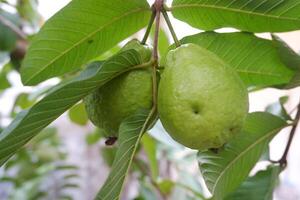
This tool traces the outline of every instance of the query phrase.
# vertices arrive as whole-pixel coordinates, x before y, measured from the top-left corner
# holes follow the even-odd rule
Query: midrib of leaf
[[[138,135],[138,137],[137,141],[133,147],[133,152],[130,157],[128,166],[126,170],[126,173],[124,175],[125,177],[127,173],[128,175],[129,170],[135,155],[137,147],[142,136],[144,132],[146,132],[147,125],[152,114],[153,113],[150,113],[141,130]],[[120,195],[122,194],[122,189],[121,191],[118,196],[118,197],[114,198],[116,199],[120,199]],[[124,180],[121,187],[123,190],[124,185],[124,181],[125,182]],[[132,148],[131,146],[130,148]],[[112,189],[111,191],[113,191]]]
[[[212,5],[194,4],[181,4],[179,5],[175,5],[171,7],[171,9],[172,11],[177,8],[189,8],[189,7],[193,8],[197,7],[204,8],[213,8],[227,11],[239,13],[244,14],[256,15],[262,17],[267,17],[277,19],[289,20],[297,22],[300,22],[300,19],[291,18],[289,17],[285,17],[273,15],[263,13],[253,12],[242,10],[237,9],[233,8],[228,8]]]
[[[155,109],[152,109],[147,116],[146,120],[145,120],[143,125],[141,129],[137,135],[130,138],[129,138],[121,143],[120,146],[125,143],[137,137],[136,142],[135,141],[134,145],[130,146],[120,159],[114,164],[112,165],[118,165],[125,156],[126,159],[126,155],[133,147],[133,152],[132,152],[128,161],[124,161],[129,163],[128,164],[128,165],[123,164],[114,175],[110,180],[113,180],[107,185],[104,186],[107,187],[113,183],[115,183],[113,187],[109,187],[110,190],[109,191],[103,198],[101,197],[100,196],[99,200],[105,200],[114,190],[115,186],[119,185],[117,184],[115,184],[121,181],[128,173],[133,160],[136,153],[137,148],[143,135],[147,130],[147,128],[151,119],[154,115],[156,115]],[[121,184],[121,190],[119,194],[113,200],[121,199],[120,198],[121,193],[122,195],[122,189],[123,191],[125,181],[124,180]],[[126,172],[120,178],[119,172],[122,171],[122,170],[124,166],[127,167],[126,170]],[[117,182],[112,181],[115,180],[118,176],[119,180],[117,180]],[[99,194],[98,194],[96,198],[97,200]],[[139,121],[141,120],[136,120]]]
[[[105,24],[91,33],[87,35],[80,40],[69,48],[64,51],[50,62],[38,71],[37,72],[32,74],[29,79],[25,82],[25,84],[29,82],[36,76],[42,72],[66,54],[70,51],[84,42],[89,38],[96,34],[103,29],[121,19],[124,17],[125,17],[134,13],[137,13],[144,10],[148,10],[144,8],[139,8],[134,10],[133,10],[129,12],[125,13],[124,14],[114,18],[109,22]],[[54,48],[53,50],[55,50]]]
[[[255,146],[260,143],[264,140],[269,137],[275,133],[279,131],[284,127],[280,127],[272,131],[268,134],[267,134],[259,139],[255,142],[253,143],[243,151],[234,159],[230,162],[228,164],[220,174],[221,175],[217,178],[213,187],[212,193],[214,194],[216,186],[218,185],[218,183],[223,176],[230,167],[245,154],[249,151]],[[286,127],[290,125],[288,125],[284,126]]]

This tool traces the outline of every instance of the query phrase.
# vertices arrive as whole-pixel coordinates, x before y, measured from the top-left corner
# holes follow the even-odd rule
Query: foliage
[[[17,153],[3,166],[4,172],[0,179],[0,183],[6,190],[7,199],[13,200],[23,198],[28,199],[53,198],[58,199],[65,195],[68,185],[79,187],[78,183],[77,166],[72,166],[75,169],[63,169],[62,166],[71,166],[71,165],[66,162],[67,154],[61,150],[62,145],[57,135],[56,129],[52,128],[49,128],[44,130],[41,134],[29,143],[26,148],[22,149]],[[49,186],[45,185],[45,183],[49,183]],[[53,194],[57,194],[54,197]]]
[[[181,200],[198,199],[205,199],[202,188],[204,181],[211,194],[212,199],[234,200],[239,199],[271,199],[284,166],[269,162],[267,169],[258,171],[252,177],[248,174],[261,159],[268,163],[269,153],[268,145],[276,134],[286,127],[290,126],[297,127],[298,117],[294,118],[286,107],[289,96],[282,97],[266,108],[266,112],[249,113],[241,133],[219,149],[209,149],[198,152],[190,150],[176,144],[161,131],[157,135],[152,132],[161,129],[157,124],[152,131],[148,131],[153,125],[148,122],[157,117],[155,89],[159,83],[159,76],[164,70],[165,54],[171,49],[189,43],[194,43],[212,52],[236,71],[249,90],[260,90],[270,87],[282,90],[293,89],[300,86],[300,56],[273,32],[300,31],[300,3],[296,0],[261,0],[257,1],[213,0],[209,1],[193,0],[173,0],[171,7],[157,8],[161,0],[157,0],[155,6],[149,6],[146,0],[116,0],[112,1],[100,0],[73,0],[43,24],[43,20],[38,10],[38,0],[22,0],[12,1],[0,0],[0,97],[5,96],[9,90],[14,90],[15,80],[11,80],[11,75],[19,75],[24,85],[36,85],[54,77],[59,81],[56,85],[44,88],[40,86],[18,93],[16,99],[12,100],[13,105],[8,116],[0,116],[0,184],[11,188],[2,199],[37,199],[42,198],[63,199],[73,199],[66,190],[79,188],[77,173],[79,169],[65,161],[68,155],[61,150],[62,143],[55,129],[47,127],[66,111],[70,120],[83,128],[90,126],[82,102],[84,97],[128,71],[143,67],[153,67],[153,107],[151,111],[140,111],[124,120],[119,129],[119,139],[113,147],[102,146],[105,135],[98,129],[93,129],[86,137],[86,143],[91,147],[99,147],[100,153],[111,171],[104,185],[99,191],[95,199],[127,199],[126,185],[131,183],[132,179],[138,180],[138,194],[134,199],[141,200],[164,199],[168,198]],[[120,52],[120,44],[133,35],[140,37],[137,33],[148,25],[143,42],[147,42],[148,35],[154,47],[152,60],[148,63],[143,63],[140,53],[132,49]],[[184,22],[202,32],[178,39],[166,12],[172,13],[175,18]],[[151,28],[161,10],[168,26]],[[272,39],[261,39],[256,33],[271,33]],[[234,28],[235,32],[225,33],[216,30],[220,28]],[[53,177],[57,177],[55,190],[48,185]],[[175,44],[171,44],[167,28],[171,31]],[[3,123],[13,119],[9,126]],[[190,170],[197,169],[197,161],[200,170]],[[177,176],[173,176],[175,170]]]

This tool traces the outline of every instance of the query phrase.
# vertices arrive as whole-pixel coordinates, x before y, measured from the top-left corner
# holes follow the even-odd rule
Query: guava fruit
[[[173,139],[187,147],[200,150],[218,148],[223,145],[234,136],[241,131],[244,120],[248,112],[248,93],[242,81],[234,70],[213,53],[201,47],[194,44],[187,44],[169,52],[166,59],[166,66],[161,78],[158,94],[158,110],[160,119],[164,127]]]
[[[119,76],[109,82],[89,95],[84,99],[85,107],[89,118],[94,125],[103,130],[104,135],[110,138],[114,138],[118,137],[118,130],[120,125],[123,120],[136,112],[140,109],[150,109],[152,106],[152,72],[151,68],[147,68],[143,69],[139,69],[130,71]],[[139,40],[132,40],[125,45],[121,50],[122,51],[133,49],[139,52],[144,63],[150,61],[152,53],[152,49],[148,46],[140,44]],[[107,141],[108,146],[116,140],[112,139],[111,141]]]

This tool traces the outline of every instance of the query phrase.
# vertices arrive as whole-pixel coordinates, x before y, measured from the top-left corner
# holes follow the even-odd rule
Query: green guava
[[[136,112],[140,109],[150,109],[152,106],[152,73],[151,68],[132,70],[117,77],[86,97],[84,100],[86,110],[89,118],[93,124],[103,130],[106,137],[118,137],[118,130],[120,125],[123,120]],[[132,40],[123,47],[121,51],[132,49],[136,50],[140,53],[142,61],[147,62],[151,60],[152,50],[149,46],[141,45],[138,40]]]
[[[193,44],[187,44],[169,52],[167,56],[165,70],[162,75],[159,87],[158,98],[158,110],[160,119],[164,127],[173,139],[187,147],[200,150],[212,148],[219,148],[227,142],[234,136],[241,131],[244,120],[248,112],[248,93],[243,83],[235,71],[226,64],[212,52]]]

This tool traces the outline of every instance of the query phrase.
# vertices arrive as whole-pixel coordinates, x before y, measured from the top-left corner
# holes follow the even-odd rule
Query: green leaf
[[[102,0],[73,0],[64,8],[55,15],[44,25],[39,33],[35,36],[24,60],[21,70],[22,81],[26,85],[35,85],[49,78],[62,75],[80,68],[84,64],[108,50],[129,36],[146,26],[150,17],[150,11],[148,3],[144,0],[116,0],[112,1]]]
[[[284,89],[292,89],[300,86],[300,70],[296,72],[295,73],[295,74],[291,80],[288,84],[284,86]]]
[[[278,53],[283,63],[287,66],[291,68],[295,72],[294,75],[289,83],[283,86],[283,89],[291,89],[300,86],[300,55],[298,54],[289,47],[285,42],[275,35],[272,34],[273,41],[275,46],[276,46]]]
[[[273,200],[273,192],[279,180],[279,175],[281,171],[280,167],[278,166],[271,166],[266,170],[257,172],[255,176],[247,178],[237,190],[226,197],[225,200]]]
[[[273,42],[283,63],[287,64],[285,65],[287,66],[294,70],[300,70],[300,55],[299,55],[290,47],[282,40],[277,36],[273,34],[272,35]]]
[[[164,29],[160,29],[159,35],[159,39],[158,44],[159,44],[158,48],[160,56],[162,56],[166,54],[168,50],[168,48],[170,45],[170,43],[168,35],[165,31]]]
[[[117,153],[117,148],[113,146],[114,147],[105,147],[101,148],[101,154],[102,158],[105,162],[108,165],[106,166],[112,167],[113,163]]]
[[[85,106],[82,102],[74,106],[70,109],[68,114],[71,121],[79,125],[83,126],[87,124],[88,122],[88,118],[85,108]]]
[[[96,128],[93,132],[88,134],[85,139],[87,144],[89,145],[93,145],[97,143],[104,135],[103,132],[104,130]]]
[[[199,166],[207,186],[209,190],[217,200],[221,199],[229,193],[235,190],[248,175],[250,171],[259,159],[263,152],[265,151],[268,144],[273,137],[282,129],[287,126],[286,122],[280,118],[268,113],[258,112],[249,114],[245,122],[243,130],[240,134],[227,144],[217,153],[209,150],[203,151],[198,153]]]
[[[3,89],[4,90],[8,88],[12,86],[11,85],[7,78],[7,74],[5,73],[0,72],[0,93]]]
[[[250,32],[285,32],[300,29],[300,3],[296,0],[258,0],[254,1],[242,0],[212,0],[208,1],[196,0],[174,0],[171,8],[174,17],[187,23],[194,27],[206,30],[213,30],[225,27],[231,27]]]
[[[289,98],[288,96],[284,96],[279,98],[279,101],[267,106],[266,109],[266,111],[272,114],[280,117],[284,120],[292,120],[291,116],[289,115],[284,106],[284,104],[286,104]]]
[[[158,161],[157,160],[156,151],[157,147],[156,142],[152,137],[147,134],[146,133],[143,137],[141,142],[146,155],[147,155],[148,160],[151,172],[151,175],[153,180],[157,180],[159,173]]]
[[[225,33],[205,32],[183,38],[182,43],[193,43],[205,48],[213,52],[235,69],[241,78],[248,87],[252,86],[263,87],[288,83],[293,75],[293,71],[283,64],[278,55],[277,50],[274,46],[272,41],[259,38],[252,34],[248,33],[235,32],[233,33]]]
[[[36,101],[36,99],[35,98],[31,98],[30,95],[31,94],[26,93],[20,93],[17,97],[14,103],[11,113],[11,117],[15,117],[18,112],[20,112],[20,108],[21,110],[26,109],[32,106]]]
[[[149,121],[149,111],[141,111],[136,114],[126,119],[121,125],[119,131],[119,138],[118,143],[119,145],[115,159],[112,166],[112,169],[104,185],[101,189],[97,195],[96,200],[113,200],[120,199],[121,192],[124,184],[125,178],[128,172],[142,136],[146,131]]]
[[[15,119],[0,135],[0,166],[19,149],[44,128],[75,104],[92,91],[103,85],[115,77],[141,64],[141,58],[137,51],[130,49],[131,50],[123,51],[105,62],[101,66],[101,62],[94,62],[84,71],[77,77],[75,78],[60,84],[52,89],[44,98],[28,110],[21,112]]]
[[[16,26],[18,25],[19,19],[16,15],[9,13],[5,11],[0,8],[0,18],[2,19],[0,22],[0,51],[11,51],[15,47],[17,39],[17,35],[6,25]]]

